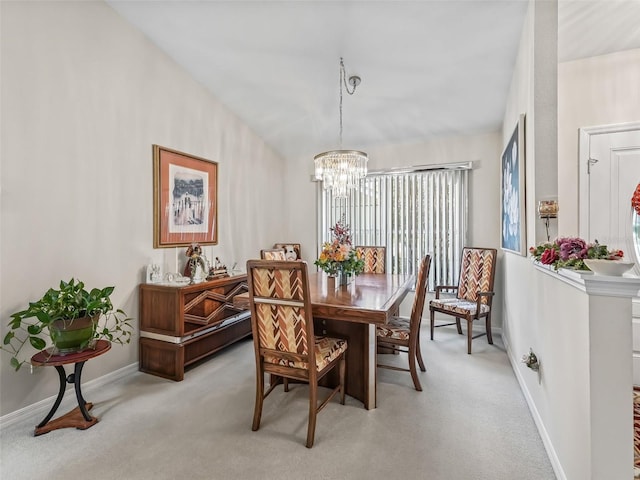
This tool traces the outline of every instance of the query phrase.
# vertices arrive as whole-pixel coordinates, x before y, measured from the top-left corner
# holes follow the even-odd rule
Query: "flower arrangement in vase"
[[[585,259],[594,259],[621,260],[624,255],[623,250],[609,250],[607,246],[599,244],[597,240],[593,243],[588,243],[583,239],[575,237],[561,237],[552,242],[548,242],[542,243],[534,247],[530,247],[529,251],[534,260],[546,265],[552,265],[555,270],[562,268],[569,268],[577,270],[590,270],[584,262]]]
[[[340,284],[348,284],[350,277],[355,276],[363,272],[364,268],[364,260],[361,255],[352,245],[350,230],[349,226],[344,224],[344,220],[340,220],[330,229],[332,236],[332,241],[323,243],[319,258],[313,263],[330,276],[340,278]]]

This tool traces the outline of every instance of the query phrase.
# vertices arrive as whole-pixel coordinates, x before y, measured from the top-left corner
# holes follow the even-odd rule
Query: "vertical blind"
[[[458,280],[461,251],[466,241],[467,229],[468,173],[471,163],[431,169],[424,167],[406,173],[389,172],[372,173],[360,181],[359,188],[353,190],[348,198],[334,199],[330,190],[319,189],[319,244],[331,239],[330,228],[341,218],[350,226],[354,245],[386,246],[386,269],[387,273],[415,274],[420,259],[427,254],[431,255],[431,269],[429,277],[429,289],[434,290],[434,285],[456,285]]]

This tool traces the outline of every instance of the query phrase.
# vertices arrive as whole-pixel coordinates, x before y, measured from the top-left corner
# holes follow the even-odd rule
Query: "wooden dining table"
[[[338,287],[323,273],[309,273],[309,287],[316,335],[334,336],[347,339],[348,345],[346,360],[346,393],[363,402],[366,409],[375,409],[377,400],[376,387],[376,356],[377,352],[376,333],[376,326],[384,324],[399,310],[400,305],[413,285],[414,275],[380,274],[359,274],[347,287]],[[248,292],[234,296],[234,306],[241,308],[250,308]],[[324,380],[327,387],[337,385],[338,379],[336,373],[327,375]]]

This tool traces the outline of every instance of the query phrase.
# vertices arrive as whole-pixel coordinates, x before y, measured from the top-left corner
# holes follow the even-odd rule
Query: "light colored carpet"
[[[427,372],[420,374],[424,392],[414,391],[409,373],[378,369],[378,408],[367,412],[359,401],[349,397],[344,407],[335,399],[319,414],[314,448],[305,448],[308,403],[306,386],[294,385],[288,394],[279,387],[266,399],[260,431],[251,432],[254,398],[254,360],[251,339],[242,341],[187,371],[184,382],[174,382],[138,372],[98,390],[84,390],[86,400],[95,403],[91,413],[101,420],[88,430],[62,429],[34,438],[33,428],[42,418],[35,418],[2,429],[0,477],[7,480],[88,478],[97,479],[383,479],[394,478],[444,480],[543,480],[556,478],[499,338],[494,346],[488,345],[484,336],[474,340],[474,354],[466,355],[466,336],[458,336],[450,326],[437,329],[435,342],[428,340],[428,325],[423,325],[421,341]],[[383,360],[405,365],[406,355],[385,355]]]

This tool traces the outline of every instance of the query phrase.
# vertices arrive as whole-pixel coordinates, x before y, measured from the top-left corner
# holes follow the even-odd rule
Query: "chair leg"
[[[339,371],[340,393],[340,402],[343,406],[345,403],[345,381],[346,363],[344,353],[339,365]]]
[[[416,357],[418,361],[419,366],[422,372],[425,372],[426,370],[421,354],[420,339],[420,337],[419,332],[417,337],[416,344]]]
[[[284,392],[289,392],[289,383],[288,378],[284,377],[283,380]]]
[[[410,347],[408,355],[409,357],[409,368],[410,372],[414,385],[415,389],[418,391],[423,391],[417,374],[416,365],[416,359],[417,355],[414,349]]]
[[[430,309],[430,339],[433,340],[434,338],[434,318],[435,314],[434,310]]]
[[[491,314],[489,313],[486,318],[486,329],[488,342],[489,344],[493,344],[492,334],[491,329]]]
[[[256,379],[256,393],[254,413],[252,428],[253,432],[254,431],[258,430],[260,425],[262,409],[264,400],[264,374],[260,367],[257,372]]]
[[[308,448],[312,448],[314,442],[314,438],[316,425],[316,419],[318,411],[317,402],[317,382],[310,382],[309,387],[309,413],[308,426],[306,446]]]
[[[463,332],[462,331],[460,318],[458,317],[456,317],[456,325],[458,333],[458,334],[462,335]]]
[[[467,320],[467,324],[468,348],[468,354],[471,354],[472,346],[473,325],[473,320]]]

